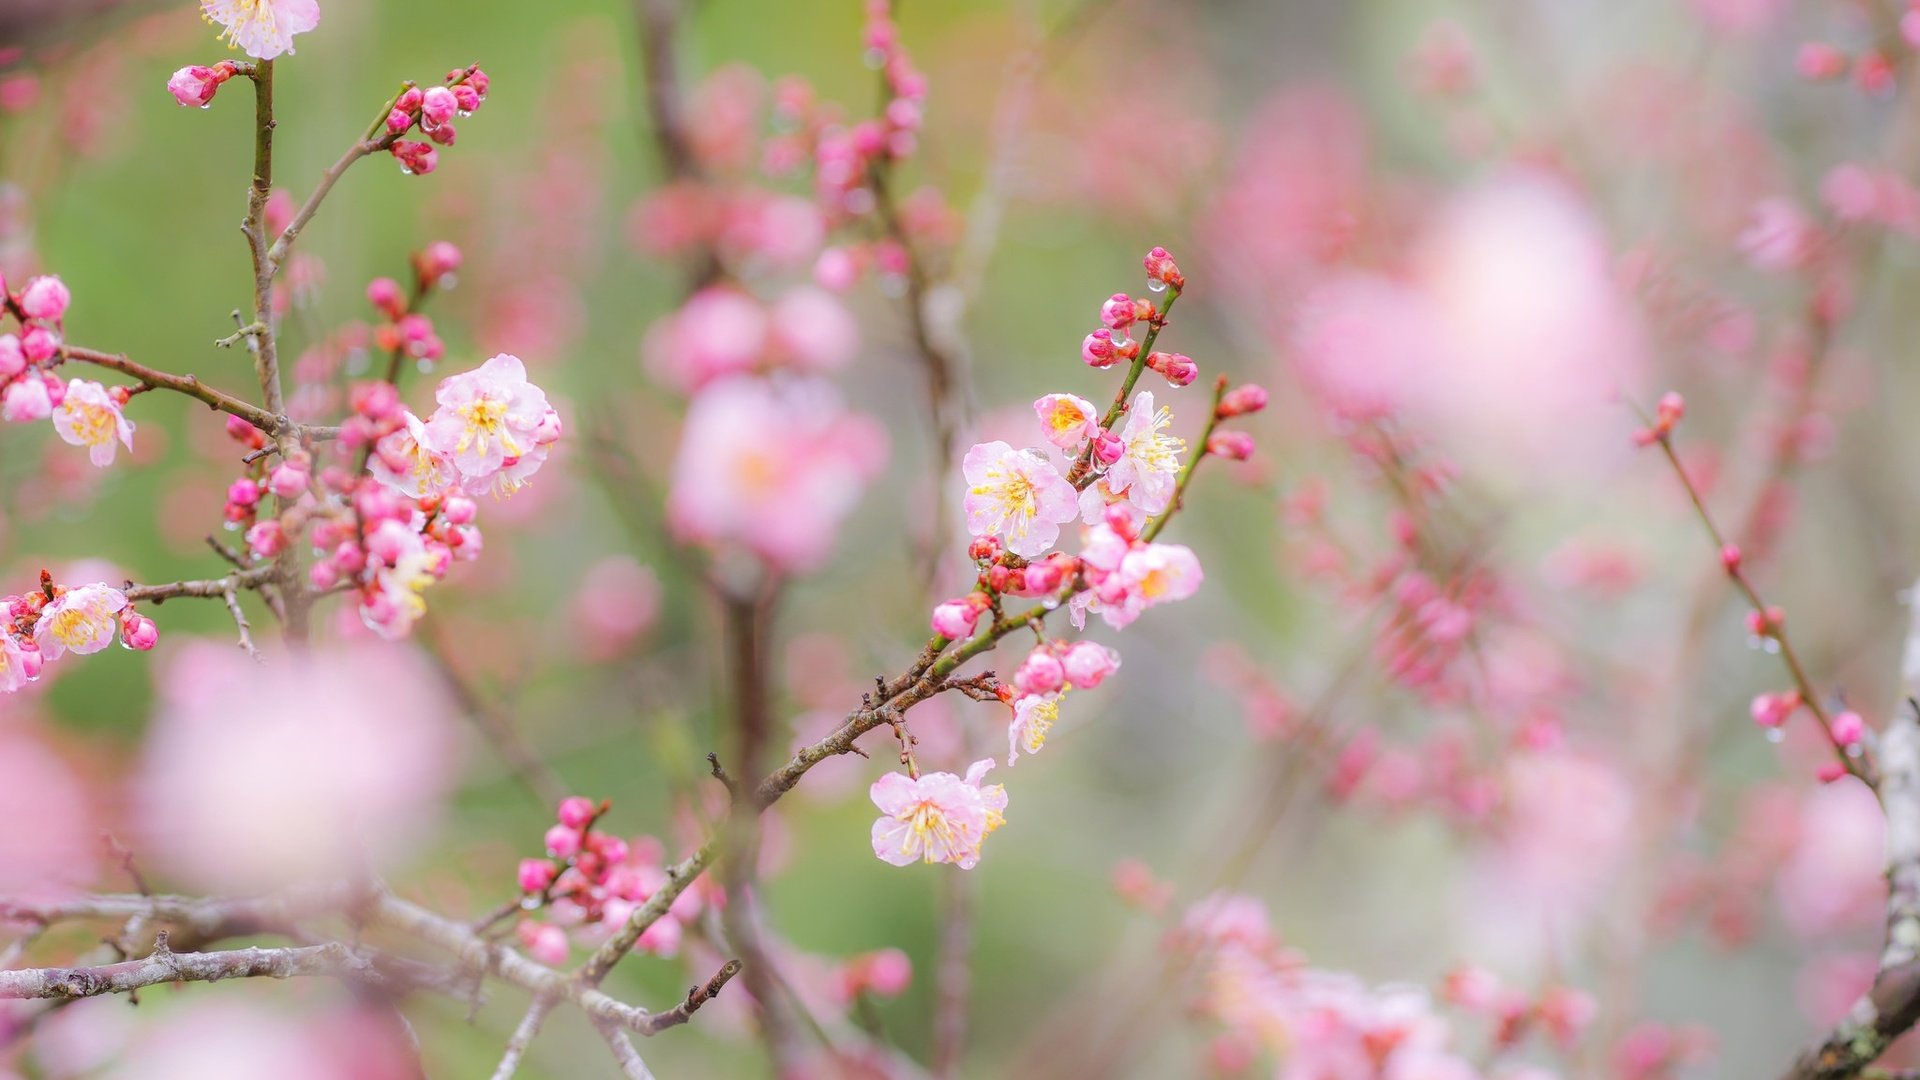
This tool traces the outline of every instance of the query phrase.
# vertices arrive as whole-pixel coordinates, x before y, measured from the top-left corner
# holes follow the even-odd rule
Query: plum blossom
[[[1072,486],[1051,462],[1031,450],[1016,450],[1004,442],[997,441],[973,445],[964,458],[963,471],[968,487],[964,502],[969,533],[975,537],[998,536],[1012,553],[1028,558],[1041,556],[1057,542],[1060,525],[1078,516],[1077,496]]]
[[[64,399],[52,415],[53,425],[63,441],[71,445],[89,447],[89,460],[97,467],[105,467],[111,464],[116,454],[116,440],[131,450],[134,425],[124,417],[120,402],[100,383],[75,378],[68,384]]]
[[[1171,502],[1180,465],[1179,455],[1185,448],[1185,440],[1161,433],[1171,422],[1171,410],[1165,406],[1156,410],[1153,393],[1141,390],[1136,396],[1119,435],[1125,449],[1122,457],[1107,470],[1105,480],[1110,490],[1123,495],[1148,515],[1163,513]]]
[[[382,638],[396,640],[407,636],[413,625],[427,610],[423,593],[444,574],[449,558],[445,547],[430,546],[416,533],[396,521],[386,520],[377,527],[367,542],[368,554],[377,562],[371,586],[361,597],[360,613],[366,626]]]
[[[712,545],[738,544],[775,569],[796,573],[816,567],[829,553],[842,518],[853,508],[867,482],[879,471],[885,456],[886,432],[867,417],[846,411],[830,385],[809,380],[773,382],[749,376],[716,382],[697,396],[689,409],[673,471],[667,509],[671,526],[680,538]]]
[[[116,616],[128,605],[125,593],[104,584],[93,584],[65,589],[45,605],[34,628],[34,637],[40,652],[47,660],[60,659],[69,649],[80,656],[100,652],[112,643],[118,623]]]
[[[4,395],[0,397],[0,418],[10,422],[31,422],[49,418],[53,409],[53,402],[46,382],[40,378],[31,376],[16,380],[7,386]]]
[[[1115,525],[1103,523],[1087,531],[1081,556],[1083,571],[1091,588],[1072,597],[1069,614],[1076,628],[1083,627],[1087,611],[1097,611],[1108,624],[1118,630],[1132,623],[1146,607],[1191,597],[1205,578],[1196,555],[1185,545],[1146,543],[1116,531]],[[1113,515],[1125,525],[1124,514]]]
[[[425,422],[410,411],[402,410],[403,426],[380,438],[368,460],[369,470],[376,480],[398,493],[417,499],[443,493],[456,483],[457,473],[447,456],[429,447]]]
[[[1072,394],[1056,393],[1045,395],[1034,402],[1034,409],[1041,422],[1045,437],[1049,443],[1063,450],[1073,450],[1096,430],[1098,413],[1089,401]]]
[[[1037,754],[1043,747],[1050,731],[1059,716],[1059,703],[1066,695],[1062,692],[1051,694],[1026,694],[1017,699],[1008,732],[1009,752],[1006,763],[1012,767],[1023,749],[1029,755]]]
[[[221,40],[258,59],[270,60],[282,54],[294,52],[292,40],[295,35],[313,30],[318,24],[320,13],[318,0],[202,0],[201,9],[204,17],[224,28]]]
[[[445,378],[435,392],[439,407],[425,425],[427,447],[447,456],[465,486],[487,490],[502,469],[512,470],[558,436],[558,423],[543,391],[528,381],[522,360],[504,353],[491,358],[475,370]]]
[[[873,823],[871,839],[875,856],[892,865],[904,866],[914,862],[952,862],[967,870],[978,864],[983,839],[1004,822],[1003,812],[1008,802],[1003,786],[981,787],[980,781],[993,766],[992,758],[975,761],[964,778],[945,772],[928,773],[917,778],[891,772],[874,781],[869,796],[883,815]]]
[[[13,693],[37,678],[42,665],[42,659],[37,647],[33,642],[19,638],[0,629],[0,693]]]

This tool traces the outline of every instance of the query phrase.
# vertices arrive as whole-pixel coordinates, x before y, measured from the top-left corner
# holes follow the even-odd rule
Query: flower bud
[[[582,829],[594,818],[595,806],[593,801],[583,796],[574,795],[562,800],[557,809],[557,819],[560,824],[573,829]]]
[[[1123,331],[1132,325],[1136,317],[1136,309],[1133,301],[1125,293],[1116,293],[1110,299],[1103,303],[1100,314],[1100,320],[1108,329]]]
[[[1124,442],[1110,430],[1101,429],[1093,436],[1092,447],[1095,460],[1104,465],[1110,465],[1118,461],[1125,455],[1126,447]]]
[[[1206,447],[1208,453],[1233,460],[1246,460],[1251,457],[1255,449],[1255,442],[1251,436],[1242,431],[1219,431],[1209,438]]]
[[[251,552],[257,558],[273,558],[286,549],[288,539],[284,528],[278,519],[269,519],[258,522],[246,531],[245,538]]]
[[[540,893],[551,885],[557,873],[557,867],[550,861],[545,859],[527,858],[521,860],[518,867],[518,884],[523,893]]]
[[[437,150],[431,143],[409,140],[395,141],[391,148],[391,153],[400,164],[404,172],[409,175],[425,175],[433,172],[437,165]]]
[[[1861,742],[1865,734],[1865,724],[1863,718],[1854,710],[1846,710],[1834,716],[1831,721],[1830,730],[1834,742],[1842,746],[1852,746]]]
[[[181,106],[204,108],[208,107],[220,85],[233,74],[232,65],[223,63],[210,67],[194,65],[178,69],[169,79],[167,89]]]
[[[1265,408],[1268,402],[1268,394],[1263,388],[1256,384],[1247,383],[1233,388],[1223,396],[1216,411],[1216,415],[1223,419],[1258,412]]]
[[[19,338],[12,334],[0,335],[0,383],[10,380],[25,370],[27,363]]]
[[[311,478],[307,466],[288,462],[283,462],[274,467],[269,475],[268,488],[275,495],[283,499],[296,499],[307,490]]]
[[[449,88],[438,86],[423,91],[420,110],[423,129],[430,132],[436,127],[451,121],[459,110],[459,104],[457,98]]]
[[[1198,369],[1196,364],[1184,354],[1156,352],[1149,355],[1146,363],[1149,368],[1159,373],[1174,387],[1183,387],[1191,384],[1198,377]]]
[[[1046,694],[1059,690],[1065,682],[1066,677],[1062,662],[1044,645],[1035,648],[1016,672],[1013,681],[1017,689],[1027,694]]]
[[[470,524],[477,516],[477,505],[472,498],[461,495],[450,495],[445,500],[442,507],[442,517],[450,524],[457,526]]]
[[[159,638],[157,626],[151,619],[130,611],[123,614],[120,624],[122,646],[134,651],[150,651],[156,646]]]
[[[1092,689],[1096,687],[1117,669],[1120,663],[1119,654],[1106,646],[1090,641],[1083,640],[1075,643],[1066,650],[1061,659],[1065,678],[1076,689]]]
[[[1164,248],[1155,246],[1143,259],[1143,266],[1147,273],[1150,288],[1157,292],[1169,287],[1179,290],[1184,288],[1185,280],[1172,257]]]
[[[1115,349],[1111,331],[1103,328],[1094,331],[1083,339],[1082,350],[1082,360],[1090,366],[1097,368],[1106,368],[1112,366],[1118,358]]]
[[[367,299],[374,307],[391,320],[397,320],[403,316],[407,305],[406,294],[398,282],[388,277],[379,277],[370,282],[367,288]]]
[[[931,627],[934,632],[950,640],[962,640],[972,635],[979,619],[980,609],[963,599],[944,601],[933,609]]]
[[[544,840],[546,850],[556,858],[570,858],[580,852],[581,845],[580,830],[563,825],[557,824],[546,832]]]

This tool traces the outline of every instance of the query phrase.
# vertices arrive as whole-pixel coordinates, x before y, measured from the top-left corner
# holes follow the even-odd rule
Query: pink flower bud
[[[1757,725],[1768,728],[1780,728],[1801,705],[1801,697],[1797,691],[1788,691],[1781,693],[1762,693],[1753,699],[1749,713]]]
[[[47,275],[32,278],[21,293],[19,299],[20,307],[29,317],[49,321],[57,321],[62,317],[70,302],[70,292],[58,276]]]
[[[380,380],[355,383],[349,390],[349,403],[355,413],[369,420],[383,420],[398,415],[401,405],[399,393],[393,384]]]
[[[227,500],[229,504],[245,507],[251,507],[257,504],[262,494],[259,484],[250,478],[242,478],[234,481],[230,486],[227,493]]]
[[[1101,429],[1093,436],[1092,447],[1094,458],[1103,465],[1110,465],[1120,460],[1125,454],[1126,447],[1124,442],[1110,430]]]
[[[1135,303],[1124,293],[1118,293],[1102,304],[1100,320],[1108,329],[1123,331],[1132,325],[1136,317]]]
[[[410,113],[419,111],[423,100],[423,91],[416,87],[409,87],[400,94],[395,102],[394,108]]]
[[[439,146],[454,146],[457,138],[457,129],[452,123],[443,123],[432,128],[427,134],[431,142]]]
[[[467,83],[461,83],[450,88],[454,96],[461,115],[469,115],[478,108],[482,100],[480,93]]]
[[[280,521],[276,519],[269,519],[258,522],[246,531],[245,539],[252,554],[258,558],[273,558],[285,550],[288,540],[285,530]]]
[[[560,802],[557,811],[557,819],[561,825],[574,829],[584,828],[594,817],[595,805],[590,798],[575,795],[567,797]]]
[[[931,627],[934,632],[950,640],[962,640],[972,635],[979,619],[980,609],[962,599],[946,601],[936,606],[932,614]]]
[[[30,422],[44,420],[51,416],[53,406],[49,392],[44,380],[30,377],[12,382],[0,397],[0,418],[10,422]]]
[[[403,134],[413,126],[414,118],[412,114],[396,107],[388,115],[385,122],[386,129],[390,134],[397,135]]]
[[[1027,694],[1046,694],[1059,690],[1065,682],[1066,677],[1062,662],[1045,646],[1038,646],[1029,655],[1016,672],[1013,680],[1016,688]]]
[[[22,350],[29,362],[38,364],[49,360],[58,352],[61,342],[59,335],[44,327],[34,326],[25,329],[20,337]]]
[[[438,284],[440,280],[458,271],[463,261],[463,254],[457,245],[446,241],[438,241],[427,246],[416,258],[416,266],[423,280],[430,285]]]
[[[1035,595],[1054,591],[1060,587],[1064,575],[1059,565],[1050,561],[1029,564],[1024,573],[1025,591]]]
[[[1875,51],[1871,51],[1860,55],[1854,69],[1855,84],[1864,92],[1873,96],[1887,95],[1894,85],[1894,66],[1885,54]]]
[[[1215,414],[1222,419],[1258,412],[1264,409],[1268,403],[1268,394],[1263,388],[1256,384],[1247,383],[1233,388],[1223,395]]]
[[[149,617],[128,611],[120,621],[122,646],[134,651],[150,651],[157,645],[159,638],[157,626]]]
[[[1070,684],[1078,689],[1094,689],[1117,669],[1120,663],[1119,654],[1112,649],[1094,642],[1084,640],[1075,643],[1067,649],[1062,658],[1062,665],[1065,677]]]
[[[370,282],[367,288],[367,298],[372,305],[390,319],[398,319],[404,314],[406,306],[406,295],[399,283],[392,278],[380,277]]]
[[[1111,331],[1103,328],[1094,331],[1083,339],[1082,356],[1084,362],[1095,368],[1106,368],[1112,366],[1117,359]]]
[[[1656,427],[1663,432],[1668,431],[1684,416],[1685,410],[1684,400],[1678,392],[1669,391],[1661,397],[1656,406]]]
[[[489,92],[490,78],[481,68],[475,67],[466,73],[465,86],[471,87],[476,94],[483,100]]]
[[[13,378],[25,370],[27,362],[19,338],[12,334],[0,335],[0,383]]]
[[[391,148],[391,153],[400,164],[404,172],[409,175],[426,175],[434,171],[437,166],[437,150],[431,143],[409,140],[401,140],[394,143]]]
[[[527,858],[521,860],[518,867],[518,881],[521,891],[528,893],[539,893],[546,889],[553,881],[558,871],[556,865],[547,859]]]
[[[334,587],[341,579],[341,573],[337,565],[330,561],[319,561],[309,567],[309,581],[312,588],[317,591],[325,591]]]
[[[1215,434],[1209,438],[1206,447],[1208,453],[1234,460],[1246,460],[1251,457],[1255,449],[1255,443],[1251,435],[1238,431],[1222,431]]]
[[[1170,254],[1163,247],[1154,247],[1142,260],[1149,279],[1149,287],[1158,292],[1169,286],[1176,290],[1184,289],[1185,280]]]
[[[223,63],[212,68],[194,65],[178,69],[169,79],[167,89],[181,106],[207,108],[213,99],[218,88],[233,72],[232,66]]]
[[[579,829],[557,824],[547,831],[544,838],[545,849],[555,857],[565,859],[578,854],[582,846]]]
[[[1198,369],[1196,364],[1185,354],[1156,352],[1149,355],[1146,363],[1149,368],[1159,373],[1174,387],[1183,387],[1191,384],[1198,377]]]
[[[423,91],[420,109],[423,128],[430,131],[436,126],[444,124],[453,119],[459,109],[459,103],[452,91],[446,87],[436,86]]]
[[[1865,724],[1863,718],[1854,710],[1846,710],[1833,717],[1829,728],[1834,742],[1842,746],[1853,746],[1861,741],[1865,733]]]
[[[1105,522],[1115,535],[1130,543],[1138,537],[1138,522],[1133,508],[1127,502],[1107,506],[1104,518]]]
[[[283,462],[273,468],[269,476],[268,487],[273,494],[283,499],[295,499],[307,490],[311,478],[307,466],[287,462]]]
[[[1720,556],[1723,567],[1727,573],[1732,574],[1739,570],[1742,559],[1741,549],[1733,543],[1726,543],[1721,549]]]
[[[367,559],[365,549],[354,539],[346,539],[336,545],[327,561],[344,576],[358,575],[365,567]]]
[[[450,495],[443,502],[441,512],[443,518],[450,524],[457,526],[470,524],[477,516],[477,505],[473,499],[460,495]]]
[[[904,992],[910,984],[912,973],[911,961],[904,952],[896,948],[886,948],[863,957],[865,981],[868,990],[876,996],[892,997]]]

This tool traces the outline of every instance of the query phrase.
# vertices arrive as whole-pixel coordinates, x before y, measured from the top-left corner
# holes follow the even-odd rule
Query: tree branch
[[[257,948],[218,952],[173,953],[163,930],[156,940],[154,951],[144,959],[97,967],[24,969],[0,971],[0,999],[75,998],[127,992],[156,984],[180,982],[210,982],[233,978],[258,977],[280,978],[323,975],[376,981],[381,978],[370,959],[337,942],[309,947],[263,949]]]

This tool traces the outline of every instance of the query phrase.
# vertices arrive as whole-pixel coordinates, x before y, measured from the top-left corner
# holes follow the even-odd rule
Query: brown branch
[[[1914,597],[1902,663],[1903,694],[1880,737],[1878,794],[1886,819],[1887,878],[1889,886],[1885,943],[1872,987],[1852,1006],[1847,1015],[1819,1045],[1802,1054],[1784,1076],[1786,1080],[1845,1080],[1858,1076],[1899,1037],[1920,1021],[1920,702],[1920,595]]]
[[[374,981],[381,978],[370,959],[338,943],[307,947],[240,950],[198,953],[173,953],[164,931],[157,937],[153,951],[147,958],[98,967],[20,969],[0,972],[0,999],[68,999],[129,992],[145,986],[179,982],[211,982],[232,978],[259,977],[332,976]]]
[[[177,581],[158,585],[132,586],[122,590],[129,601],[159,604],[169,599],[182,598],[225,598],[236,590],[255,589],[274,580],[273,567],[256,567],[239,571],[218,579]]]
[[[295,424],[288,418],[205,384],[192,374],[177,375],[151,368],[133,361],[123,354],[113,354],[71,345],[63,345],[59,351],[62,359],[106,368],[130,377],[149,389],[162,389],[186,395],[207,404],[212,409],[238,417],[271,436],[290,434],[297,439],[316,442],[338,438],[339,427]]]
[[[680,10],[679,0],[636,0],[635,6],[644,58],[644,97],[654,139],[663,170],[669,179],[677,181],[698,179],[701,171],[689,139],[676,47],[676,31]]]

